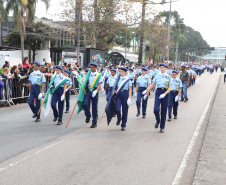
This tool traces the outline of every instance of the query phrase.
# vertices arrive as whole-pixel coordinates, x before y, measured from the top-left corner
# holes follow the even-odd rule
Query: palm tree
[[[38,2],[38,0],[5,0],[7,1],[5,10],[7,15],[9,15],[10,10],[11,11],[13,12],[14,24],[15,28],[19,29],[20,36],[21,40],[22,60],[23,60],[24,56],[24,42],[26,38],[26,26],[27,22],[32,21],[34,20],[36,9],[36,5]],[[46,5],[46,9],[48,9],[50,0],[40,0]]]

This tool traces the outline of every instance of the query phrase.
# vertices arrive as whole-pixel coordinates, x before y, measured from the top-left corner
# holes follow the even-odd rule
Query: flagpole
[[[37,116],[39,114],[43,106],[44,102],[42,102],[42,104],[39,110]]]
[[[78,103],[78,101],[77,101],[71,114],[67,123],[67,124],[65,128],[67,128],[68,125],[73,114],[76,107]]]
[[[99,122],[99,124],[100,124],[104,115],[105,111],[105,109]]]

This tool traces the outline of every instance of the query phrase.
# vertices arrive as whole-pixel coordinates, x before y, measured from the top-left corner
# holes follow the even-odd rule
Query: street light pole
[[[126,60],[127,54],[127,10],[126,13],[126,39],[125,52],[125,60]],[[126,62],[126,61],[125,61],[125,62]]]
[[[170,34],[171,24],[170,26],[171,18],[171,6],[172,0],[170,0],[170,10],[169,15],[168,28],[168,32],[167,47],[167,61],[169,64],[169,60],[170,46]]]

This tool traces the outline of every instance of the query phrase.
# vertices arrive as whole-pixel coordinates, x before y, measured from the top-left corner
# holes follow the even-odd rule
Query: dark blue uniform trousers
[[[106,100],[108,101],[111,95],[112,89],[112,87],[109,87],[107,92],[107,96]]]
[[[93,116],[92,124],[96,124],[97,123],[98,115],[98,92],[95,97],[92,97],[92,92],[91,92],[87,90],[86,93],[85,97],[84,95],[83,108],[85,112],[85,116],[87,117],[91,117],[90,108],[90,101],[92,101],[92,118]]]
[[[115,110],[116,112],[118,121],[122,121],[121,127],[124,128],[126,127],[128,112],[128,108],[129,108],[127,104],[127,102],[129,95],[129,91],[127,90],[123,90],[125,91],[120,91],[116,96],[116,106]],[[121,105],[122,107],[122,117],[121,114]]]
[[[169,102],[168,111],[168,115],[171,119],[172,113],[172,107],[173,109],[173,115],[176,116],[177,116],[178,105],[178,101],[176,102],[175,103],[175,98],[178,94],[178,91],[171,91],[169,95]]]
[[[70,105],[70,92],[69,91],[71,90],[69,90],[65,93],[66,105],[66,111],[69,111]]]
[[[33,85],[32,84],[31,89],[30,95],[28,103],[33,113],[37,114],[39,112],[40,106],[40,100],[38,100],[38,94],[39,96],[41,89],[40,90],[40,86],[37,85]],[[34,104],[34,100],[36,97],[36,105]],[[40,118],[40,112],[37,116],[37,118]]]
[[[61,87],[57,89],[52,96],[51,106],[53,110],[53,114],[56,119],[58,116],[58,122],[62,122],[63,111],[64,105],[64,101],[61,101],[61,97],[63,93],[64,89],[65,88]],[[58,101],[58,107],[59,113],[57,110],[56,105]]]
[[[146,111],[148,98],[148,96],[146,100],[143,99],[144,95],[142,95],[142,92],[146,90],[146,88],[144,87],[139,87],[137,94],[137,99],[136,103],[137,107],[137,113],[140,114],[141,100],[142,98],[142,115],[145,116],[146,116]]]
[[[154,112],[156,119],[157,122],[160,123],[160,128],[163,129],[165,128],[166,117],[168,105],[169,95],[168,93],[165,97],[166,98],[160,99],[159,100],[159,96],[164,93],[166,92],[166,90],[158,89],[157,88],[155,95]],[[160,117],[160,105],[161,107],[161,120]]]

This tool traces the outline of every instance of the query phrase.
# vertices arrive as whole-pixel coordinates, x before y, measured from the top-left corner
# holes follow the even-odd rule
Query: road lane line
[[[175,185],[179,184],[182,177],[182,175],[187,165],[188,160],[191,153],[195,144],[197,138],[199,134],[201,127],[203,124],[209,108],[213,97],[215,93],[215,91],[220,81],[219,82],[219,78],[217,82],[217,83],[212,93],[211,97],[208,102],[205,108],[199,121],[195,131],[189,145],[181,163],[181,164],[179,168],[172,184],[173,185]]]
[[[61,141],[59,142],[57,142],[47,146],[41,149],[30,155],[25,156],[24,158],[16,162],[10,164],[5,167],[1,168],[0,167],[0,172],[1,172],[9,168],[17,165],[33,157],[38,156],[36,155],[43,153],[41,152],[47,151],[47,150],[52,148],[61,143],[63,142]]]

